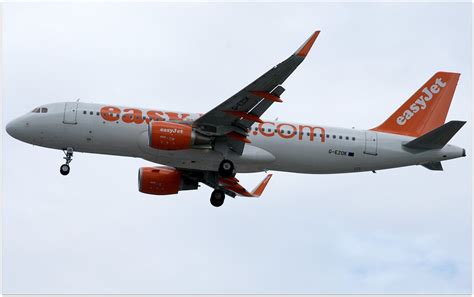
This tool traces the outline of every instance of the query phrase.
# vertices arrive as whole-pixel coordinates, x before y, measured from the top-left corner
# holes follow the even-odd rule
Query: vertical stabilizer
[[[460,75],[459,73],[442,72],[438,72],[433,76],[382,124],[372,130],[381,132],[411,136],[416,137],[420,136],[444,124],[452,100]]]

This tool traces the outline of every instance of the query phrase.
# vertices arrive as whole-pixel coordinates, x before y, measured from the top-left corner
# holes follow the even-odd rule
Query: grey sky
[[[451,142],[467,149],[468,157],[443,163],[445,172],[431,172],[419,166],[369,173],[334,175],[307,175],[276,172],[261,199],[230,199],[218,210],[209,205],[209,187],[168,197],[150,196],[137,192],[137,168],[152,165],[145,160],[76,153],[69,177],[58,174],[63,153],[22,143],[3,133],[3,293],[470,293],[471,285],[471,4],[350,4],[346,3],[254,4],[184,3],[4,4],[3,67],[4,79],[3,124],[41,104],[69,100],[197,112],[206,112],[294,52],[315,29],[322,31],[308,57],[285,84],[284,104],[272,105],[265,118],[347,127],[372,128],[384,120],[439,69],[462,73],[448,118],[469,121]],[[265,174],[238,175],[243,184],[252,188]]]

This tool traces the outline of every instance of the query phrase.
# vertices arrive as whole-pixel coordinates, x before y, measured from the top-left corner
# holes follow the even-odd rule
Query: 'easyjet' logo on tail
[[[398,116],[396,121],[398,125],[405,125],[415,114],[421,110],[425,110],[429,102],[433,97],[434,95],[440,92],[446,85],[445,81],[444,83],[441,78],[437,78],[434,84],[429,87],[425,87],[422,91],[423,95],[416,99],[414,103],[409,106],[409,108],[404,111],[402,115]]]

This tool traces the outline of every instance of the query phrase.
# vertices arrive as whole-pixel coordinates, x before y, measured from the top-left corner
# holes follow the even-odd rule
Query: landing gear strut
[[[220,163],[218,171],[220,176],[224,177],[228,177],[232,176],[234,168],[232,161],[228,160],[224,160]]]
[[[63,151],[65,155],[64,159],[66,160],[66,163],[60,166],[60,173],[65,176],[66,175],[68,175],[70,171],[70,168],[69,164],[72,160],[73,154],[73,149],[70,147],[69,147],[65,150],[63,150]]]
[[[219,207],[223,205],[225,198],[225,193],[221,190],[217,189],[212,192],[210,200],[211,204],[215,207]]]

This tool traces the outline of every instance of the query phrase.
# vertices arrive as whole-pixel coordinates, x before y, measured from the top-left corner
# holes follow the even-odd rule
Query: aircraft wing
[[[258,185],[250,192],[247,191],[244,187],[239,184],[239,180],[234,177],[225,178],[221,178],[219,179],[219,183],[224,189],[232,192],[239,196],[252,197],[260,197],[266,187],[272,176],[272,174],[268,174],[262,181],[259,185]]]
[[[204,134],[219,138],[220,143],[226,143],[228,147],[237,153],[242,154],[244,145],[249,142],[247,138],[249,128],[256,122],[261,122],[260,116],[275,102],[282,102],[280,96],[285,90],[281,85],[293,72],[305,58],[319,34],[320,31],[315,31],[298,50],[288,58],[268,71],[253,82],[237,93],[210,111],[204,114],[193,123],[194,128]]]
[[[241,185],[239,180],[235,176],[231,177],[221,177],[218,173],[214,171],[210,171],[192,170],[181,168],[177,168],[183,175],[192,180],[203,183],[210,187],[214,189],[219,189],[223,190],[226,194],[232,197],[238,196],[251,197],[260,197],[270,180],[273,174],[268,174],[252,191],[248,191]]]

